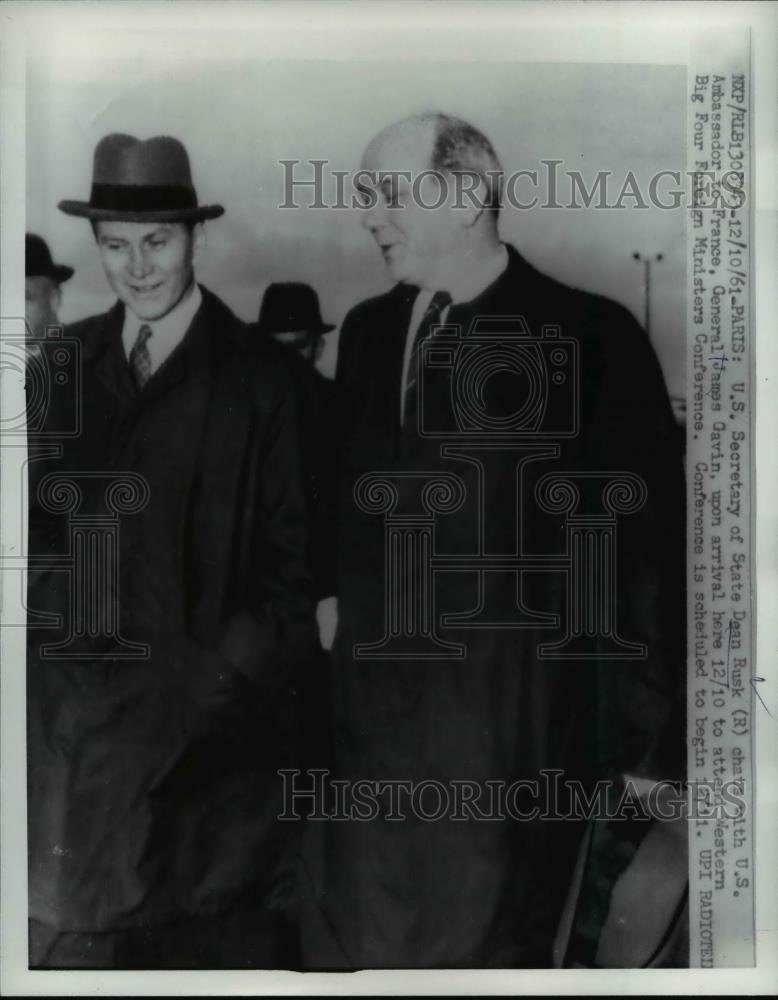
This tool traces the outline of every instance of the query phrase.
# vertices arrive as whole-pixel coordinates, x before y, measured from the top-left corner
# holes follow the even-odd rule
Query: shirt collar
[[[193,282],[191,289],[176,305],[171,311],[161,318],[151,321],[141,319],[125,306],[122,334],[123,345],[127,358],[135,343],[141,326],[148,325],[153,332],[148,344],[156,369],[184,338],[202,302],[202,294],[197,283]]]

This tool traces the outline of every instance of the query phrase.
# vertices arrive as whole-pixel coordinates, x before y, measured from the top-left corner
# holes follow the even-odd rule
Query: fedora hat
[[[222,205],[199,206],[192,180],[188,154],[182,142],[168,136],[159,136],[144,140],[125,134],[114,133],[104,137],[95,148],[90,201],[62,200],[58,207],[67,214],[94,220],[149,222],[196,222],[221,216],[224,211]]]
[[[318,296],[315,290],[308,284],[296,282],[287,283],[273,283],[268,286],[262,301],[258,320],[257,331],[263,335],[269,335],[294,332],[303,332],[319,336],[334,329],[334,324],[322,323]]]
[[[51,278],[58,284],[68,280],[74,273],[73,268],[66,265],[54,263],[47,243],[38,235],[27,233],[25,237],[25,277],[38,277],[43,276]]]

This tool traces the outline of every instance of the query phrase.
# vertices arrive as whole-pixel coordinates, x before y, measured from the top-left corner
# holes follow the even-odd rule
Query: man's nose
[[[362,224],[367,230],[374,234],[379,227],[385,222],[385,216],[384,207],[380,200],[375,204],[365,209],[363,213]]]
[[[153,265],[149,256],[143,248],[130,250],[129,269],[131,275],[136,278],[144,278],[151,272]]]

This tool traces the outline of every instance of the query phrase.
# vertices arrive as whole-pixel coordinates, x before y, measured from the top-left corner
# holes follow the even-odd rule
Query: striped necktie
[[[408,431],[411,427],[416,430],[418,418],[418,397],[419,353],[421,344],[430,334],[433,328],[440,325],[443,311],[451,304],[451,296],[446,292],[441,291],[434,294],[420,322],[415,335],[409,361],[403,410],[403,427]]]
[[[140,391],[145,385],[152,374],[151,365],[151,359],[147,343],[153,332],[148,324],[144,324],[140,327],[135,343],[130,351],[129,364],[137,387]]]

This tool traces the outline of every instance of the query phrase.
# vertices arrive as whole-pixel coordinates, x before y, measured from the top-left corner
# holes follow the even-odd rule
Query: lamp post
[[[646,332],[650,340],[650,290],[651,264],[662,260],[664,255],[658,252],[653,258],[643,255],[638,252],[633,252],[633,259],[642,262],[644,267],[644,325]]]

